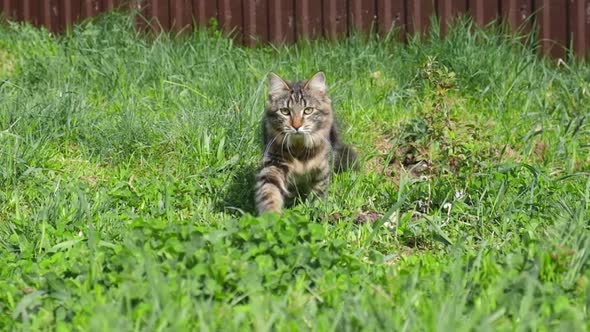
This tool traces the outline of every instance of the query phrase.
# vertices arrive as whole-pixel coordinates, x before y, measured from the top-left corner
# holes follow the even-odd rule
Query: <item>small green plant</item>
[[[218,38],[222,36],[222,32],[219,27],[219,23],[217,19],[213,17],[208,20],[207,30],[211,35]]]
[[[9,53],[6,51],[1,49],[1,45],[0,47],[0,79],[2,79],[11,76],[14,70],[15,64],[14,56],[13,56]]]
[[[479,124],[465,116],[466,101],[460,95],[458,91],[456,74],[433,57],[429,57],[420,69],[418,77],[422,84],[422,105],[418,107],[414,117],[400,124],[394,136],[394,145],[397,149],[395,159],[404,166],[412,168],[418,174],[427,173],[432,174],[457,173],[464,167],[476,168],[480,166],[480,162],[490,156],[486,124]]]

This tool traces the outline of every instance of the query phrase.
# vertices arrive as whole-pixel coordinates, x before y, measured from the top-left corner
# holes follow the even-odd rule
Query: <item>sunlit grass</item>
[[[525,44],[499,29],[483,31],[460,21],[443,41],[436,34],[401,45],[394,41],[355,36],[340,42],[303,42],[291,47],[245,49],[209,30],[181,37],[136,35],[131,18],[113,14],[86,24],[59,38],[29,26],[15,25],[0,27],[0,57],[12,62],[0,61],[0,326],[8,330],[41,330],[55,327],[67,330],[190,330],[199,328],[221,330],[514,330],[588,330],[590,181],[590,129],[588,122],[590,99],[590,66],[571,60],[559,65],[539,57],[533,45]],[[335,176],[327,199],[298,205],[281,216],[253,217],[252,185],[261,154],[259,127],[266,96],[266,73],[271,70],[291,79],[306,77],[323,69],[345,140],[360,151],[361,170]],[[427,161],[431,167],[417,175],[403,159],[411,145],[417,159]],[[442,73],[428,76],[429,67]],[[432,121],[424,118],[443,110]]]

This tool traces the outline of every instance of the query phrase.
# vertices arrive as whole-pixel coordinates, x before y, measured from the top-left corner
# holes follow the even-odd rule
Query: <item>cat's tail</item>
[[[357,169],[358,167],[356,162],[357,158],[357,154],[351,146],[343,144],[339,144],[334,147],[334,169],[336,173],[344,172],[344,171]]]
[[[349,170],[356,169],[358,164],[356,162],[357,158],[357,154],[351,146],[345,144],[341,141],[339,133],[336,127],[336,123],[333,123],[330,132],[330,142],[332,147],[333,155],[333,161],[334,171],[338,173]]]

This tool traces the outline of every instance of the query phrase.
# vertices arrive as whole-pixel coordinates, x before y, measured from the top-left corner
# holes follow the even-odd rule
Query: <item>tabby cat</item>
[[[284,80],[272,72],[268,75],[269,91],[268,101],[262,124],[264,151],[261,171],[256,178],[256,206],[259,214],[269,211],[280,213],[286,201],[291,198],[305,196],[311,193],[321,196],[326,192],[332,170],[338,172],[351,168],[356,158],[354,150],[341,142],[336,126],[330,99],[326,93],[325,73],[318,72],[311,79],[293,83]]]

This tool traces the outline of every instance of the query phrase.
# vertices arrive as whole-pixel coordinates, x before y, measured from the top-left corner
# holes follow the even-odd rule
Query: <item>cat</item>
[[[319,72],[307,80],[292,83],[284,80],[274,73],[268,73],[269,96],[262,122],[262,136],[265,149],[262,162],[262,168],[256,177],[255,197],[257,213],[271,212],[281,213],[286,201],[294,197],[312,194],[321,197],[326,193],[330,180],[332,170],[336,172],[344,171],[354,166],[357,155],[351,147],[341,142],[335,121],[330,98],[327,94],[326,78],[324,72]]]

